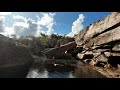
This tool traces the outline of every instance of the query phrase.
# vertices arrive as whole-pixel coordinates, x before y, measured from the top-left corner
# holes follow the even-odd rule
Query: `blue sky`
[[[100,19],[101,19],[110,14],[110,12],[57,12],[56,15],[55,19],[59,26],[55,25],[57,26],[55,28],[56,32],[63,34],[69,34],[67,33],[71,32],[71,28],[74,21],[78,18],[79,14],[83,14],[85,17],[83,24],[85,28],[86,27],[90,25],[90,24],[99,20]]]
[[[68,34],[75,31],[75,33],[77,33],[84,28],[88,26],[92,23],[97,21],[105,17],[111,13],[109,12],[0,12],[0,31],[1,33],[5,33],[4,35],[16,34],[17,36],[32,35],[38,36],[38,33],[42,32],[43,33],[48,34],[57,33],[62,35],[67,34]],[[71,33],[70,35],[72,35]]]

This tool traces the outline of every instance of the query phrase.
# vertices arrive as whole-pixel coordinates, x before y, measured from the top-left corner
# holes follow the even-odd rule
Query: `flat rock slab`
[[[61,56],[63,52],[64,54],[66,50],[67,51],[76,47],[76,45],[77,45],[75,41],[72,42],[68,42],[70,43],[60,46],[62,47],[53,48],[49,50],[44,52],[44,53],[46,57],[47,58],[52,59],[53,57],[57,57],[56,58]]]

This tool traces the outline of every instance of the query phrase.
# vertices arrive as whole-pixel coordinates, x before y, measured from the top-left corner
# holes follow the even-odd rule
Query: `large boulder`
[[[76,42],[74,41],[72,42],[70,42],[59,47],[53,48],[49,50],[44,52],[44,53],[47,59],[48,58],[50,59],[57,58],[61,57],[64,52],[65,54],[65,51],[67,51],[76,47]]]
[[[17,43],[13,40],[9,38],[2,35],[0,35],[0,78],[21,78],[26,77],[29,69],[33,61],[32,55],[31,54],[28,48],[27,47],[22,45],[22,44]]]

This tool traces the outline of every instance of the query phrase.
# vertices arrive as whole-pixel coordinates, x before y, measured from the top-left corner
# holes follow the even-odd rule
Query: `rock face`
[[[118,63],[119,65],[120,63],[120,59],[119,61],[120,57],[120,12],[112,12],[111,14],[101,20],[98,21],[92,24],[86,28],[82,30],[79,34],[75,36],[75,40],[77,44],[77,46],[79,46],[83,47],[83,51],[78,55],[79,57],[77,58],[86,60],[88,58],[84,58],[81,56],[79,55],[84,55],[84,56],[88,54],[91,55],[89,54],[93,55],[93,58],[91,58],[91,62],[95,62],[95,61],[99,63],[103,63],[110,64],[108,63],[112,64],[113,62],[116,67]],[[90,54],[87,52],[91,52]]]
[[[112,13],[103,19],[94,23],[86,28],[82,31],[79,33],[80,34],[76,36],[77,40],[76,38],[76,43],[79,44],[87,43],[85,44],[87,44],[90,39],[97,37],[97,36],[102,34],[108,31],[112,31],[113,32],[109,35],[111,35],[117,30],[112,30],[116,28],[117,29],[116,27],[120,26],[120,13],[118,12],[114,12]]]
[[[13,40],[2,35],[0,35],[0,78],[21,78],[26,77],[26,76],[31,65],[33,61],[32,55],[31,54],[28,48],[20,44],[14,42]]]

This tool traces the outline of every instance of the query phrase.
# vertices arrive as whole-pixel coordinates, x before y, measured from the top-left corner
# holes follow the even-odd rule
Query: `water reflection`
[[[73,71],[59,71],[61,70],[57,71],[56,69],[54,70],[50,70],[52,71],[45,69],[42,71],[40,71],[40,70],[36,68],[37,69],[31,69],[28,74],[27,77],[28,78],[74,78],[73,73]]]
[[[82,63],[78,63],[78,64],[77,68],[76,68],[74,73],[77,79],[78,78],[107,78],[104,76],[100,73],[96,71],[87,65],[86,65]]]
[[[74,75],[73,77],[71,72],[59,72],[55,71],[57,72],[51,72],[53,73],[49,72],[48,74],[50,78],[74,78]]]
[[[46,70],[42,71],[44,72],[39,72],[39,70],[37,69],[31,69],[28,74],[27,78],[49,78],[48,73],[48,71]]]
[[[27,78],[106,78],[106,77],[96,71],[85,65],[81,63],[78,63],[78,66],[76,68],[70,67],[55,67],[51,65],[47,65],[47,66],[42,65],[38,67],[32,67],[28,74]]]

